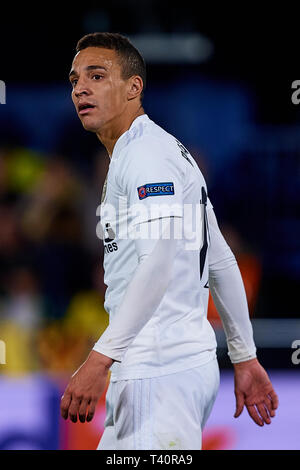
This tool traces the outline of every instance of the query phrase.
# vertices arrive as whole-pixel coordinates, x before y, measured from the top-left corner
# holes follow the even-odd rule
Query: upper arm
[[[222,262],[228,260],[232,261],[233,259],[235,262],[235,258],[220,229],[217,220],[215,213],[211,204],[207,209],[207,214],[209,230],[210,238],[210,243],[208,252],[209,268],[211,270],[215,268],[220,268]]]

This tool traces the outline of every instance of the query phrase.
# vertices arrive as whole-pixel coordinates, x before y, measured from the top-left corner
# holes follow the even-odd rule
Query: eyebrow
[[[85,68],[86,71],[98,69],[103,69],[101,70],[107,71],[107,70],[104,66],[98,65],[90,65]],[[77,72],[73,69],[72,69],[69,74],[69,78],[70,77],[74,75],[77,75]]]

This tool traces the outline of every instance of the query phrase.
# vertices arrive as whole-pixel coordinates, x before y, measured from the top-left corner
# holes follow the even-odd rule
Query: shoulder
[[[179,172],[183,177],[185,173],[185,166],[175,138],[156,125],[152,126],[146,126],[140,134],[130,135],[128,137],[127,145],[121,151],[118,160],[118,168],[121,173],[128,170],[135,171],[147,171],[148,169],[163,168],[167,167]]]

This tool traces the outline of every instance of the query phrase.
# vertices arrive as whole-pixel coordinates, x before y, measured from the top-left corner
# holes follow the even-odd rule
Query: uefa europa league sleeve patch
[[[161,196],[174,195],[174,184],[171,182],[164,182],[162,183],[152,183],[146,184],[137,188],[138,194],[139,199],[141,200],[146,198],[150,196]]]

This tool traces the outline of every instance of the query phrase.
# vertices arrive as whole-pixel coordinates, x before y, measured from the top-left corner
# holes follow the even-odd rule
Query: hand
[[[257,359],[251,359],[251,360],[239,363],[234,365],[235,374],[234,381],[235,385],[236,411],[233,417],[237,418],[242,413],[244,405],[245,405],[250,416],[256,424],[260,426],[271,423],[271,418],[275,417],[275,411],[277,408],[279,403],[277,395],[274,390],[267,373],[263,367],[260,364]]]
[[[96,406],[99,399],[105,390],[109,368],[112,364],[113,360],[104,355],[92,350],[87,359],[73,375],[61,399],[61,415],[65,420],[69,417],[72,422],[77,423],[77,413],[81,423],[92,421],[94,415]]]

